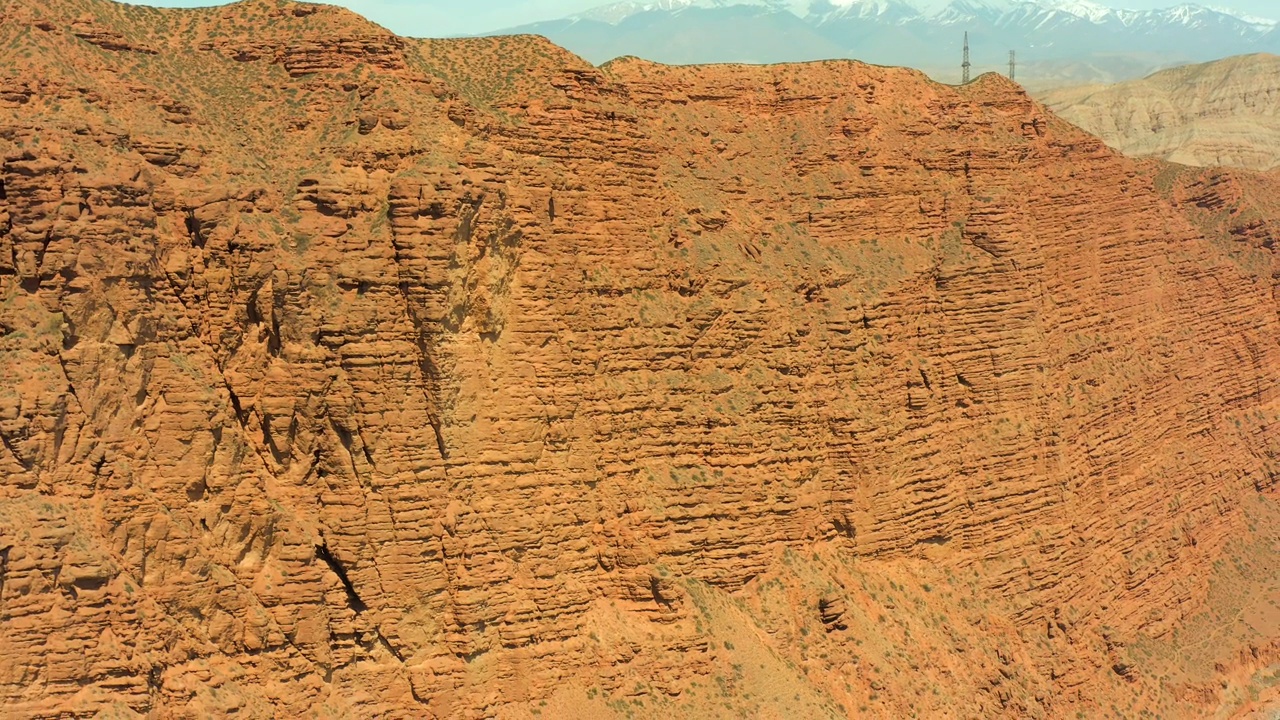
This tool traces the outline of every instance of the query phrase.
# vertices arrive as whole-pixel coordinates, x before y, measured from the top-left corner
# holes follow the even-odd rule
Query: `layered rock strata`
[[[769,67],[666,67],[628,58],[597,69],[536,38],[405,41],[333,7],[256,2],[190,12],[57,0],[0,7],[0,354],[0,701],[13,715],[459,717],[648,715],[829,717],[952,713],[960,716],[1195,715],[1226,699],[1214,688],[1161,679],[1134,649],[1171,638],[1212,603],[1213,578],[1241,539],[1272,548],[1276,523],[1278,320],[1273,283],[1235,260],[1149,166],[1125,159],[993,75],[963,88],[940,87],[916,72],[843,62]],[[1265,627],[1221,645],[1267,658],[1279,633]]]

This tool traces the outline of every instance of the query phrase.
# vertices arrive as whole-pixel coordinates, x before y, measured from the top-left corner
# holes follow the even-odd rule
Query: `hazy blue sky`
[[[562,17],[589,8],[609,3],[613,0],[328,0],[334,4],[343,5],[402,35],[423,37],[479,33],[547,19]],[[1271,18],[1280,18],[1280,0],[1203,0],[1197,4],[1230,9]],[[1101,4],[1134,9],[1171,7],[1187,0],[1101,0]],[[191,7],[223,4],[214,0],[142,0],[145,4],[175,7]]]

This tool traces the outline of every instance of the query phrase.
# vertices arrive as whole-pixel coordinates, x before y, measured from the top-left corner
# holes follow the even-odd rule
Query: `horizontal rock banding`
[[[487,716],[531,708],[669,702],[706,712],[704,688],[722,686],[743,715],[876,703],[877,713],[1088,714],[1113,682],[1157,709],[1171,693],[1127,653],[1138,638],[1166,638],[1205,603],[1211,566],[1249,524],[1242,506],[1276,486],[1277,314],[1270,276],[1212,241],[1210,227],[1238,229],[1262,262],[1271,226],[1238,209],[1262,193],[1228,178],[1173,178],[1114,154],[994,76],[957,90],[912,73],[840,61],[809,66],[673,68],[628,59],[595,69],[536,38],[402,41],[335,9],[262,2],[179,14],[96,4],[95,27],[171,22],[199,59],[186,66],[163,52],[126,87],[109,79],[115,58],[54,33],[27,36],[49,82],[84,100],[74,111],[26,91],[0,109],[0,350],[7,353],[0,402],[1,649],[17,669],[0,677],[2,701],[31,717],[94,712],[118,703],[143,714]],[[749,701],[760,664],[788,693]],[[103,72],[73,85],[53,49]],[[914,677],[938,684],[950,697],[915,691]]]

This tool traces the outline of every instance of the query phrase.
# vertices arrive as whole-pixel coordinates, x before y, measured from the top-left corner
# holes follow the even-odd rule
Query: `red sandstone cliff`
[[[0,703],[12,716],[300,717],[793,717],[1190,716],[1225,709],[1275,660],[1277,575],[1280,327],[1270,265],[1277,214],[1261,203],[1246,252],[1221,236],[1239,217],[1193,199],[1213,185],[1122,158],[993,75],[956,90],[913,72],[843,62],[771,67],[671,68],[628,59],[597,69],[534,37],[432,42],[401,39],[333,7],[263,2],[181,12],[86,1],[3,2],[0,18],[0,652]]]

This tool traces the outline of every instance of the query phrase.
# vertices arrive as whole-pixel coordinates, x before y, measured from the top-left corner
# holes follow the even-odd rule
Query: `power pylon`
[[[1009,52],[1009,76],[1008,74],[1010,80],[1015,80],[1015,74],[1016,60],[1015,51],[1011,50]]]
[[[964,35],[962,71],[962,84],[968,84],[970,81],[970,56],[967,31]]]

